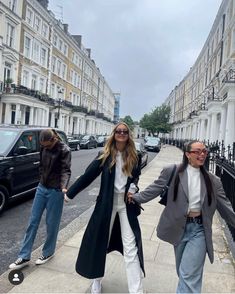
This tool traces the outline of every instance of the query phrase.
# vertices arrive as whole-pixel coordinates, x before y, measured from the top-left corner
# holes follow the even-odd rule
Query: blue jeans
[[[179,279],[177,290],[177,293],[201,293],[202,281],[203,269],[205,261],[206,251],[206,244],[204,230],[202,224],[192,223],[187,223],[186,225],[184,234],[182,239],[178,245],[174,247],[176,263],[176,268]]]
[[[59,227],[62,213],[64,200],[62,191],[58,189],[48,188],[45,187],[40,183],[37,188],[35,197],[33,203],[29,224],[24,237],[22,246],[20,251],[18,257],[25,259],[30,259],[33,245],[41,218],[44,210],[46,209],[46,216],[47,236],[46,241],[43,247],[42,252],[43,256],[48,256],[54,254]]]

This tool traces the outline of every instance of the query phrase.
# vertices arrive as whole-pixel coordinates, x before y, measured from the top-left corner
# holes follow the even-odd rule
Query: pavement
[[[93,206],[67,226],[67,227],[60,231],[55,256],[44,265],[36,266],[34,262],[40,254],[40,248],[34,251],[29,265],[23,269],[24,279],[22,283],[15,286],[10,283],[8,279],[9,270],[0,276],[0,293],[90,293],[90,288],[93,281],[82,277],[75,272],[75,263],[83,234],[90,216],[95,206]],[[156,227],[161,213],[164,207],[158,203],[159,199],[157,198],[143,205],[144,210],[139,217],[142,234],[146,275],[144,279],[144,293],[174,293],[176,289],[178,280],[175,270],[175,262],[173,248],[171,245],[158,239],[156,235]],[[215,255],[215,261],[211,265],[207,256],[204,269],[203,290],[204,293],[235,293],[235,262],[229,249],[224,232],[224,226],[219,217],[216,213],[213,222],[213,235]],[[106,270],[105,276],[102,283],[102,293],[127,293],[128,291],[124,262],[122,255],[116,252],[107,255]],[[168,164],[181,162],[182,156],[182,151],[173,146],[167,145],[163,145],[158,155],[142,170],[142,174],[139,182],[140,190],[142,190],[156,179],[159,175],[162,168]]]

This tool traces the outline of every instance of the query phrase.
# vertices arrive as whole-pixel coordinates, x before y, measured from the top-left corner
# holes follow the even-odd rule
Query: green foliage
[[[132,116],[127,115],[129,116],[126,116],[120,120],[126,123],[132,131],[134,130],[134,126],[135,124],[131,117]]]
[[[153,135],[156,133],[167,133],[171,131],[171,125],[169,124],[170,110],[170,106],[168,106],[164,104],[160,105],[162,106],[157,107],[149,114],[145,114],[143,118],[140,121],[140,126],[143,128],[147,129],[147,131]]]

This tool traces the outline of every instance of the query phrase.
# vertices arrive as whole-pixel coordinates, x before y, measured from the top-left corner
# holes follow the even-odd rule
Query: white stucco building
[[[166,100],[165,103],[171,106],[171,115],[170,122],[174,124],[174,130],[169,136],[176,139],[196,139],[213,141],[220,140],[224,140],[225,145],[232,144],[235,140],[235,0],[223,0],[208,37],[201,51],[194,64],[184,78],[172,91]]]

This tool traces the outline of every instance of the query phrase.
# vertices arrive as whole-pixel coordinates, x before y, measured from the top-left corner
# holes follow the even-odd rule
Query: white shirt
[[[189,164],[188,164],[187,168],[188,182],[188,188],[189,196],[188,194],[189,205],[188,212],[190,211],[195,212],[199,212],[201,211],[200,194],[201,187],[200,172],[200,168],[195,168]]]
[[[128,176],[123,173],[122,168],[124,164],[122,156],[122,152],[118,151],[116,157],[116,165],[115,174],[114,189],[114,193],[118,193],[117,194],[126,192],[125,191],[125,188],[127,181]],[[135,184],[131,183],[129,190],[129,192],[134,193],[137,191]]]

